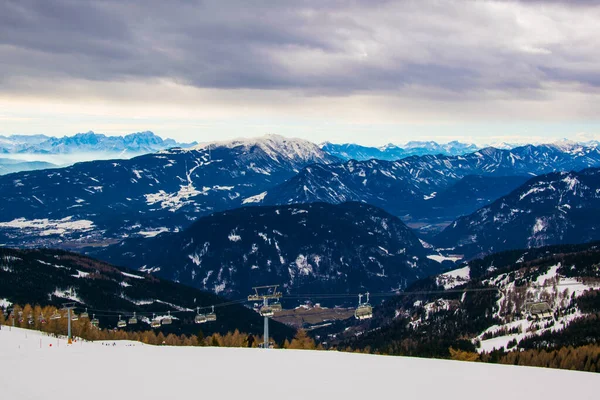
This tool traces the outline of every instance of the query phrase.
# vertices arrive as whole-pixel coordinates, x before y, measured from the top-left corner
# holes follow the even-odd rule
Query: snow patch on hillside
[[[462,285],[466,283],[470,280],[470,266],[465,266],[465,267],[453,270],[440,275],[436,277],[437,284],[443,286],[447,290]]]
[[[140,231],[139,230],[138,234],[143,236],[146,238],[151,238],[163,233],[170,232],[169,228],[165,227],[161,227],[157,228]]]
[[[94,223],[89,220],[74,220],[72,216],[68,216],[59,220],[43,219],[38,219],[28,220],[25,218],[19,218],[6,222],[0,222],[0,228],[5,228],[20,229],[30,231],[35,231],[35,233],[41,236],[60,235],[67,233],[91,231],[94,227]]]
[[[263,201],[267,194],[267,192],[266,191],[257,195],[249,197],[243,200],[242,203],[243,204],[259,203]]]

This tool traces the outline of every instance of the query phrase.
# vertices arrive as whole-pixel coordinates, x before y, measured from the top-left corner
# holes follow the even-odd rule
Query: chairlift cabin
[[[118,328],[123,328],[127,326],[127,322],[125,320],[121,319],[121,315],[119,315],[119,319],[117,325]]]
[[[162,322],[162,325],[168,325],[172,324],[172,318],[170,314],[170,311],[168,311],[168,313],[167,317],[163,318],[161,322]]]
[[[56,320],[62,318],[62,316],[58,311],[57,309],[50,317],[50,320]]]
[[[369,299],[369,293],[366,293],[366,297],[367,299],[365,303],[362,302],[362,294],[359,294],[359,304],[356,310],[355,311],[355,318],[359,320],[369,319],[373,317],[372,310],[372,306],[368,303]]]
[[[138,323],[137,317],[135,312],[134,312],[132,317],[129,318],[128,323],[130,325],[134,325]]]
[[[212,306],[212,309],[210,313],[206,314],[206,320],[209,322],[213,322],[217,320],[217,316],[214,310],[214,306]]]
[[[276,302],[272,304],[271,303],[271,307],[273,311],[274,312],[281,312],[282,310],[282,306],[280,302]]]
[[[206,315],[202,314],[197,314],[195,317],[195,323],[197,324],[201,324],[207,322],[207,320]]]
[[[89,315],[87,311],[87,307],[83,313],[81,313],[80,318],[83,319],[89,319]]]
[[[93,317],[91,321],[91,324],[92,326],[97,328],[99,325],[99,320],[97,319],[96,318],[94,314]]]
[[[262,305],[259,310],[259,314],[264,317],[270,317],[274,315],[274,313],[272,307],[268,305]]]
[[[43,314],[43,313],[39,315],[38,320],[41,324],[46,324],[47,322]]]
[[[34,324],[34,320],[33,315],[32,313],[29,313],[28,318],[28,323],[29,325],[33,325]]]
[[[73,321],[77,321],[79,319],[78,315],[73,312],[72,317],[71,315],[71,320]]]
[[[155,314],[154,313],[151,322],[151,328],[159,328],[161,325],[161,321],[155,318]]]
[[[196,315],[194,320],[196,324],[201,324],[207,322],[207,320],[206,315],[202,314],[200,314],[199,310],[200,308],[198,307],[196,311],[197,311],[197,315]]]

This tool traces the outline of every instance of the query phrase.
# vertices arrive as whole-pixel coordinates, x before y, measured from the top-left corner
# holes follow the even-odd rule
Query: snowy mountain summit
[[[312,142],[306,140],[295,138],[287,138],[283,136],[274,134],[268,134],[260,137],[235,139],[227,141],[218,141],[198,144],[190,149],[195,150],[202,150],[220,148],[233,149],[249,153],[256,149],[258,149],[274,160],[283,159],[294,162],[316,162],[327,163],[335,161],[335,158],[329,155]]]

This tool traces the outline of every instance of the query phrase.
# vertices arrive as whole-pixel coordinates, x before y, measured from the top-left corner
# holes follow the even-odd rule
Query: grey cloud
[[[303,90],[308,92],[345,93],[377,91],[393,92],[411,84],[458,92],[478,89],[503,90],[538,89],[544,81],[563,81],[598,86],[598,80],[578,68],[581,57],[588,65],[600,60],[576,43],[539,39],[539,32],[529,32],[513,12],[487,8],[494,2],[360,1],[343,2],[299,1],[294,3],[275,1],[170,1],[148,0],[125,1],[109,0],[0,0],[0,88],[15,79],[82,79],[106,81],[123,80],[168,79],[199,87]],[[546,1],[558,7],[550,17],[560,19],[563,14],[569,14],[567,20],[587,12],[588,1]],[[542,1],[522,1],[524,7],[538,7]]]

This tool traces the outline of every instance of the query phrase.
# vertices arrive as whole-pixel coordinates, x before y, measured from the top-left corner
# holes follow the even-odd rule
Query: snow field
[[[88,400],[136,398],[153,399],[177,398],[182,399],[204,397],[262,399],[267,394],[284,399],[355,399],[378,398],[437,399],[480,399],[493,400],[542,398],[546,400],[575,397],[585,399],[595,398],[600,375],[590,373],[440,360],[377,356],[320,351],[241,349],[234,348],[149,346],[134,342],[116,342],[116,346],[93,342],[80,342],[67,347],[65,339],[58,340],[58,346],[39,346],[39,340],[57,341],[38,332],[3,326],[0,332],[0,384],[7,399],[62,399],[69,393],[78,393]]]

